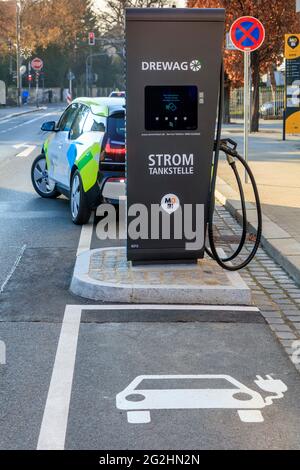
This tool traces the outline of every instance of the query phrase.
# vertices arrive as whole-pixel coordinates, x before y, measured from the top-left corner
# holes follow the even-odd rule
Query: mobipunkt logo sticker
[[[180,205],[180,201],[178,197],[176,195],[172,194],[167,194],[162,198],[161,205],[162,209],[169,214],[171,214],[175,212],[179,209]]]

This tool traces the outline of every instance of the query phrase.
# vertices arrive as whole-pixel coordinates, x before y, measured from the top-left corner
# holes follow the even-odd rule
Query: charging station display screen
[[[181,131],[196,130],[198,127],[198,90],[197,86],[145,86],[145,127],[147,131]]]

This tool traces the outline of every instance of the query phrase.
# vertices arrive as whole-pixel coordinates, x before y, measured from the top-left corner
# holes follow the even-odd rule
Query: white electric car
[[[71,218],[75,224],[84,224],[89,221],[92,209],[96,208],[102,200],[115,204],[119,203],[119,198],[125,196],[125,98],[77,98],[63,113],[58,123],[53,121],[42,124],[42,130],[49,133],[40,154],[33,163],[31,173],[33,187],[42,198],[56,198],[62,193],[70,199]]]

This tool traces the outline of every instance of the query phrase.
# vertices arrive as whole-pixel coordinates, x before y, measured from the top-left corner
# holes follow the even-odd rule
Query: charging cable
[[[213,172],[210,191],[210,199],[208,219],[208,236],[210,248],[206,248],[206,253],[220,265],[224,269],[231,271],[237,271],[243,269],[252,261],[256,254],[260,245],[262,233],[262,210],[258,190],[254,176],[249,166],[242,156],[237,153],[237,143],[230,139],[221,139],[223,111],[224,89],[224,71],[222,63],[220,82],[220,86],[218,115],[217,130],[214,153]],[[218,254],[214,239],[214,225],[215,199],[215,192],[219,161],[220,152],[224,153],[231,168],[233,170],[238,187],[240,196],[242,213],[242,234],[240,242],[237,249],[230,257],[222,258]],[[241,263],[237,265],[232,265],[231,262],[237,258],[246,244],[248,224],[244,190],[242,184],[236,165],[236,159],[240,162],[249,176],[254,193],[257,213],[257,230],[255,243],[248,257]]]

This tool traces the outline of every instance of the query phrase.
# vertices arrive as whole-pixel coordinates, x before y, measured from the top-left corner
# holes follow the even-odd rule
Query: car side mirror
[[[54,121],[50,121],[42,124],[41,129],[42,131],[47,132],[53,132],[57,130],[56,127],[56,122]]]

